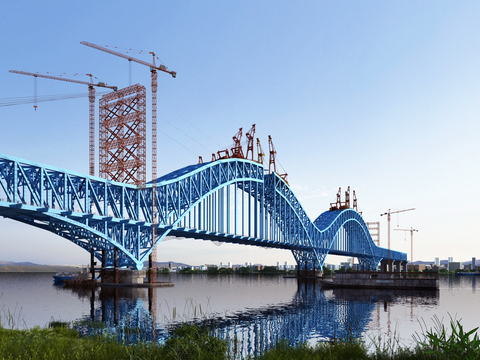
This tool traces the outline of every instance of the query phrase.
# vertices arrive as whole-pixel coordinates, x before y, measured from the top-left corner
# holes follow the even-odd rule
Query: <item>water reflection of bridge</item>
[[[258,355],[279,340],[284,339],[293,344],[308,341],[328,340],[349,337],[361,337],[375,316],[374,309],[382,306],[386,309],[389,303],[399,298],[406,298],[413,303],[431,305],[437,303],[438,291],[427,291],[348,289],[323,290],[312,281],[298,284],[298,288],[290,302],[257,309],[248,309],[240,313],[228,314],[224,316],[213,316],[208,319],[193,318],[184,320],[204,326],[209,326],[218,337],[228,340],[231,352],[244,355]],[[75,290],[81,297],[90,297],[91,313],[78,323],[78,329],[84,334],[91,334],[101,331],[117,337],[118,340],[126,343],[155,341],[162,343],[168,338],[170,330],[180,323],[171,319],[154,319],[151,314],[151,297],[146,289],[104,288],[100,290]],[[99,322],[105,324],[103,328],[99,326]]]

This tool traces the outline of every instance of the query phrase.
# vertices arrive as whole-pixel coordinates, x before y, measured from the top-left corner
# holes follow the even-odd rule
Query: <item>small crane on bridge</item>
[[[247,139],[248,141],[247,145],[247,149],[245,157],[247,160],[250,152],[251,152],[251,160],[254,160],[254,152],[253,150],[254,146],[253,141],[254,143],[255,125],[254,123],[251,128],[246,134]]]
[[[413,234],[414,232],[418,232],[418,230],[412,228],[412,227],[409,229],[395,229],[393,230],[402,231],[410,231],[411,237],[411,264],[413,264]]]
[[[391,211],[391,209],[387,210],[389,211],[385,213],[380,215],[380,216],[387,215],[388,223],[388,261],[390,264],[390,228],[391,214],[399,213],[409,211],[415,210],[415,208],[410,208],[412,209],[407,209],[395,211]]]
[[[90,76],[90,82],[76,80],[60,77],[35,73],[13,70],[9,70],[9,72],[19,74],[33,76],[36,78],[38,77],[69,82],[87,85],[89,89],[89,167],[90,175],[94,176],[95,166],[95,107],[95,91],[94,87],[100,87],[112,89],[117,92],[117,86],[109,86],[102,82],[99,82],[96,84],[93,83],[93,75],[87,73],[87,76]]]
[[[271,173],[271,165],[273,165],[273,172],[277,173],[288,185],[287,177],[288,175],[287,173],[283,174],[278,174],[276,170],[276,156],[277,152],[274,146],[273,141],[271,136],[269,134],[268,138],[269,144],[269,173]]]
[[[176,72],[168,70],[165,65],[161,65],[157,66],[155,63],[155,52],[149,52],[153,58],[153,62],[151,63],[129,56],[102,46],[97,45],[83,40],[80,44],[126,59],[130,62],[132,61],[149,67],[151,72],[152,109],[152,192],[153,196],[152,213],[152,229],[153,237],[152,235],[153,248],[150,263],[156,265],[157,255],[155,243],[156,233],[157,210],[156,197],[157,164],[157,86],[158,88],[157,79],[157,70],[170,74],[174,78],[176,78]],[[150,276],[149,281],[154,282],[154,278]]]
[[[242,133],[242,128],[240,128],[238,132],[233,136],[233,139],[234,143],[232,148],[231,149],[231,158],[240,158],[240,159],[244,158],[243,151],[241,143]]]
[[[263,165],[265,154],[261,146],[260,140],[261,139],[257,138],[257,162]]]

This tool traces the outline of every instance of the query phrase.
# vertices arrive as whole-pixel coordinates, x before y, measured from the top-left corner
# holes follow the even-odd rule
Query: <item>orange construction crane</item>
[[[243,151],[241,143],[242,133],[242,128],[240,128],[238,132],[233,136],[233,139],[234,143],[232,148],[231,149],[231,158],[244,158]]]
[[[246,136],[248,140],[247,147],[247,151],[245,157],[247,160],[249,156],[249,154],[251,151],[251,160],[254,160],[254,154],[253,150],[254,144],[253,145],[254,140],[255,128],[255,124],[253,124],[251,129],[246,133]]]
[[[418,232],[418,230],[411,228],[409,229],[395,229],[393,230],[402,231],[410,231],[411,237],[411,259],[410,261],[413,266],[413,234],[414,232]]]
[[[271,173],[272,172],[271,167],[273,164],[273,171],[276,172],[276,151],[271,137],[269,134],[268,138],[269,144],[269,173]]]
[[[269,142],[269,173],[271,173],[271,165],[273,165],[273,172],[277,173],[288,185],[287,177],[288,175],[287,173],[283,174],[278,174],[276,170],[276,150],[274,146],[273,141],[270,135],[268,136]]]
[[[264,153],[262,148],[261,145],[260,140],[261,139],[257,138],[257,162],[263,164],[264,160],[265,153]]]
[[[95,108],[95,91],[94,87],[100,87],[113,89],[114,91],[118,90],[116,86],[109,86],[102,82],[99,82],[96,84],[93,83],[93,75],[87,73],[87,76],[90,76],[90,82],[76,80],[60,77],[35,73],[26,72],[22,71],[11,70],[8,72],[19,74],[33,76],[36,78],[38,77],[69,82],[74,83],[86,85],[89,87],[89,167],[90,175],[94,176],[95,166]]]
[[[88,46],[105,52],[149,67],[151,72],[152,110],[152,196],[152,235],[153,248],[151,256],[156,267],[157,254],[156,245],[155,247],[157,220],[156,186],[157,176],[157,70],[170,74],[174,79],[177,73],[173,71],[169,71],[165,65],[156,66],[155,61],[155,52],[149,52],[153,58],[153,62],[151,63],[138,59],[132,57],[110,49],[108,48],[84,41],[83,40],[80,44]],[[154,281],[153,277],[150,277],[150,282]]]
[[[336,195],[336,202],[334,203],[330,203],[330,207],[329,211],[333,211],[338,210],[340,209],[342,204],[341,199],[341,187],[339,187],[339,189]]]
[[[390,267],[390,228],[391,214],[399,213],[409,211],[415,210],[415,208],[410,208],[412,209],[408,209],[396,211],[391,211],[391,209],[387,210],[389,211],[385,213],[380,215],[380,216],[387,215],[388,223],[388,262]]]

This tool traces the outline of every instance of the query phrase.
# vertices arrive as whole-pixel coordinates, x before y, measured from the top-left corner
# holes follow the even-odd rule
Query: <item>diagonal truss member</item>
[[[104,95],[100,100],[99,139],[99,147],[100,151],[99,158],[100,177],[120,182],[139,185],[145,184],[146,178],[146,91],[144,86],[138,84],[122,89],[117,92]]]

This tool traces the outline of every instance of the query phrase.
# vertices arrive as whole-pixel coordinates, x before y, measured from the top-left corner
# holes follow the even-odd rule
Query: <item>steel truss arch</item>
[[[98,178],[0,154],[0,215],[30,225],[55,233],[89,251],[93,249],[97,258],[101,259],[102,250],[106,250],[107,266],[113,265],[113,248],[119,250],[119,265],[140,269],[154,247],[167,236],[183,237],[291,250],[300,268],[321,268],[327,254],[356,256],[364,269],[375,269],[380,260],[388,257],[392,260],[406,261],[406,254],[377,247],[373,242],[362,216],[353,209],[324,212],[314,222],[309,218],[288,184],[275,173],[266,174],[262,164],[243,159],[228,159],[188,166],[161,177],[156,182],[155,200],[157,212],[153,214],[153,195],[151,183],[139,187]],[[153,240],[152,227],[154,215],[157,219],[157,237]]]

